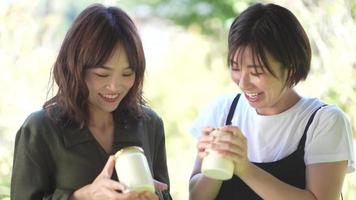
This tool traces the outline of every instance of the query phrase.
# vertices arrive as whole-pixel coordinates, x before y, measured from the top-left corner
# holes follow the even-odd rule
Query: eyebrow
[[[108,66],[102,65],[104,66],[102,66],[98,68],[103,68],[107,70],[112,70],[112,68]]]
[[[103,68],[107,70],[113,70],[112,67],[104,65],[103,65],[100,67],[98,68]],[[124,68],[124,70],[129,69],[133,69],[129,66],[128,66]]]
[[[254,65],[248,65],[247,68],[262,68],[264,67],[260,65],[256,65],[252,64]],[[238,62],[234,61],[235,60],[231,60],[231,63],[238,65],[239,65]]]

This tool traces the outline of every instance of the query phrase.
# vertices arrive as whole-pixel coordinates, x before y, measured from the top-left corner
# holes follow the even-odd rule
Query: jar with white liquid
[[[127,190],[123,192],[132,191],[140,192],[145,191],[149,191],[154,193],[155,191],[153,180],[148,164],[146,157],[145,157],[143,149],[137,146],[130,146],[122,149],[118,151],[115,155],[115,168],[120,182],[121,182],[127,186]]]
[[[201,171],[204,175],[213,179],[222,180],[227,180],[232,178],[234,170],[234,164],[232,160],[230,159],[225,158],[217,152],[213,150],[209,149],[208,150],[208,155],[204,157],[204,158],[202,162]],[[225,132],[217,129],[216,129],[210,133],[210,135],[218,137],[218,136],[222,136],[230,133]]]

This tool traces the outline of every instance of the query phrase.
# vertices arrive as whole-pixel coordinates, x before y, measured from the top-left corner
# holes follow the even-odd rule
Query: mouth
[[[103,94],[99,93],[99,96],[105,101],[110,103],[115,102],[117,101],[120,95],[118,93],[112,94]]]
[[[256,92],[245,92],[245,95],[247,99],[251,102],[255,102],[258,101],[262,93],[263,92],[258,93]]]

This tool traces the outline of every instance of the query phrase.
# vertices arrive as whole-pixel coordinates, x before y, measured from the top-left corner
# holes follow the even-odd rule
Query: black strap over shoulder
[[[319,107],[314,111],[310,117],[304,130],[303,136],[302,137],[299,143],[298,148],[299,149],[304,151],[305,144],[307,132],[308,132],[309,127],[313,121],[314,118],[318,110],[319,110],[323,107],[328,106],[325,104]]]
[[[240,93],[238,94],[237,94],[232,103],[230,107],[229,111],[226,121],[225,125],[226,123],[226,125],[230,125],[232,124],[231,121],[235,111],[236,107],[237,104],[241,95]]]

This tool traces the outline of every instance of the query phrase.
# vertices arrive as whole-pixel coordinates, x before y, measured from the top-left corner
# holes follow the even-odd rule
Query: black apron
[[[302,189],[305,189],[305,172],[304,153],[304,149],[306,137],[306,134],[310,125],[311,124],[316,113],[323,105],[315,110],[310,117],[307,124],[302,137],[298,145],[298,147],[293,153],[286,157],[278,161],[272,162],[262,163],[258,163],[252,162],[252,163],[271,174],[282,181],[289,184]],[[239,200],[237,199],[246,200],[255,200],[262,199],[248,186],[237,176],[234,175],[231,179],[224,181],[223,182],[217,197],[216,199],[221,200]],[[233,116],[240,94],[238,94],[232,102],[226,122],[226,125],[231,125],[231,120]]]

